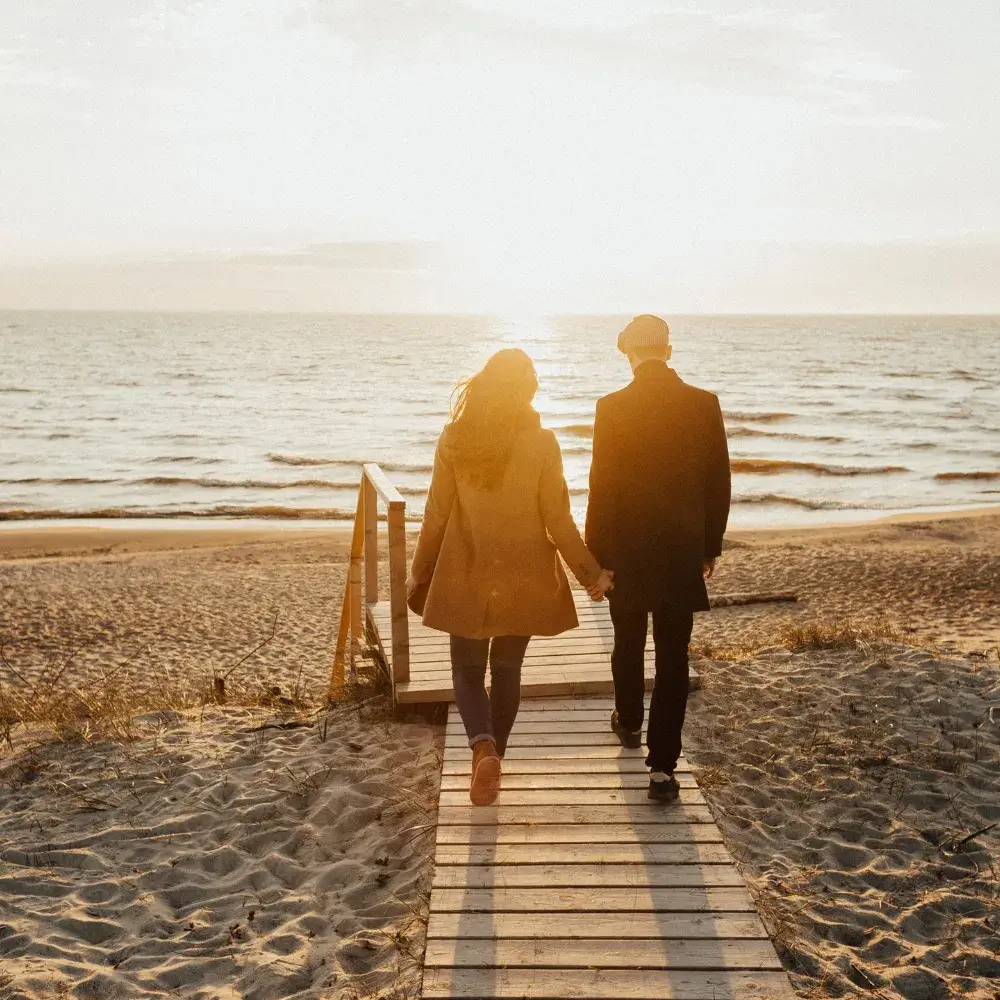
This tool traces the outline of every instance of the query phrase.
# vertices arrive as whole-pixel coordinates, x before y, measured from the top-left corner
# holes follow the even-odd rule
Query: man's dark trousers
[[[688,649],[693,627],[693,613],[664,604],[652,612],[655,650],[655,682],[651,700],[647,739],[648,755],[645,763],[654,771],[673,772],[681,752],[681,735],[685,717],[689,686]],[[616,708],[620,725],[630,731],[638,731],[643,725],[645,676],[644,659],[647,637],[649,611],[611,599],[610,608],[615,634],[612,662]]]

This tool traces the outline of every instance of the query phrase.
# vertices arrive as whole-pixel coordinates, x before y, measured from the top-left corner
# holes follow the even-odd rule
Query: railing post
[[[378,527],[378,497],[376,489],[366,472],[363,472],[362,480],[365,542],[364,551],[365,575],[365,599],[368,605],[377,603],[379,599]]]
[[[408,682],[410,674],[409,615],[406,596],[407,562],[405,524],[405,503],[397,501],[389,504],[388,519],[390,580],[390,608],[391,618],[393,686]]]
[[[360,656],[363,639],[362,586],[362,563],[364,548],[364,477],[362,477],[352,539],[351,558],[349,572],[351,639],[351,659],[352,677],[354,672],[356,659]]]

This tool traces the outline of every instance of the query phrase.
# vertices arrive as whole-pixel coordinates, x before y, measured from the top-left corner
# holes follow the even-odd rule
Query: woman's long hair
[[[531,404],[539,385],[531,357],[519,349],[505,349],[494,354],[479,373],[459,383],[453,395],[451,419],[449,423],[449,441],[456,472],[481,489],[496,489],[502,481],[510,461],[516,436],[534,414]]]

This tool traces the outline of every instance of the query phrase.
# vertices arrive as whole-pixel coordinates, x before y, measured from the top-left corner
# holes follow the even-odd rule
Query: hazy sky
[[[995,0],[880,0],[790,3],[515,0],[0,0],[0,306],[553,311],[1000,311],[1000,88],[996,73],[1000,12]]]

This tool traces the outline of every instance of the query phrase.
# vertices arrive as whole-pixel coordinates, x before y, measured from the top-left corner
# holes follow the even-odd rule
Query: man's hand
[[[606,593],[614,588],[614,572],[606,569],[602,569],[597,581],[586,589],[589,595],[594,602],[600,602],[604,600]]]
[[[419,586],[418,580],[411,574],[406,581],[406,591],[407,599],[411,598]]]
[[[703,575],[705,580],[709,580],[713,577],[717,561],[716,557],[711,559],[703,559]]]

